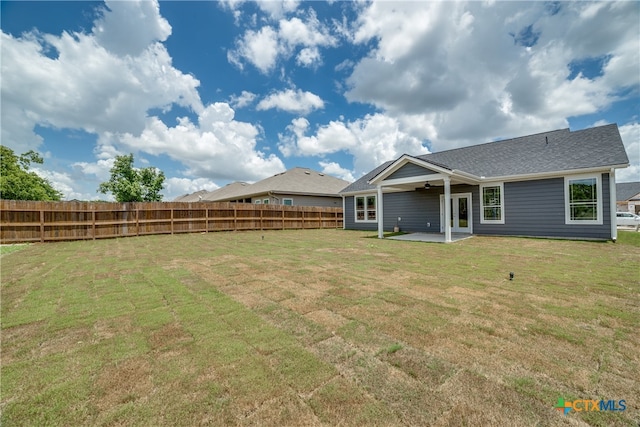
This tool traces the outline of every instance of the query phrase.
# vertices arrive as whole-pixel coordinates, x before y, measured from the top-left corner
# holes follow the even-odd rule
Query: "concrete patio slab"
[[[410,241],[428,242],[435,243],[445,243],[445,237],[444,233],[425,233],[418,232],[414,233],[410,233],[401,235],[386,237],[388,239]],[[451,238],[452,242],[455,242],[467,239],[473,237],[473,234],[463,233],[452,233]]]

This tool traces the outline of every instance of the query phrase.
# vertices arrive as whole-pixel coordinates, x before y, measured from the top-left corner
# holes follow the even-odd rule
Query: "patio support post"
[[[377,213],[378,231],[378,238],[382,239],[384,231],[383,230],[383,197],[382,186],[378,184],[377,189],[377,199],[376,197],[377,205],[377,210],[376,215]]]
[[[444,185],[444,217],[445,243],[449,243],[452,241],[451,238],[451,196],[450,181],[450,177],[443,177]]]

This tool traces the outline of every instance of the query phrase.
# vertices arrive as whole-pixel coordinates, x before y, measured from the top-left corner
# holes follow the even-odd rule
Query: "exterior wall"
[[[554,178],[550,179],[504,183],[504,224],[480,224],[480,197],[479,186],[463,185],[451,185],[451,194],[472,192],[473,234],[577,238],[602,239],[611,239],[610,196],[608,173],[603,173],[601,177],[602,189],[602,209],[603,221],[602,225],[587,225],[565,224],[565,215],[564,178]],[[437,186],[430,189],[397,193],[384,194],[384,232],[392,231],[397,221],[397,217],[401,217],[399,224],[401,230],[411,232],[440,232],[440,207],[439,196],[444,193],[443,187]],[[356,223],[354,213],[354,197],[345,197],[344,225],[346,229],[377,230],[377,223]]]
[[[402,178],[433,174],[438,173],[412,163],[408,163],[403,166],[385,179],[391,180],[390,179]]]
[[[293,200],[293,206],[306,206],[329,207],[342,207],[342,197],[316,196],[312,196],[296,194],[279,194],[271,195],[266,194],[252,197],[251,203],[255,203],[256,200],[260,200],[269,199],[269,204],[274,204],[278,205],[283,204],[282,200],[286,198]]]
[[[591,225],[565,224],[565,215],[564,178],[557,178],[541,180],[504,183],[504,205],[505,224],[480,224],[480,206],[479,191],[477,187],[473,199],[473,207],[474,233],[479,234],[512,235],[543,237],[557,237],[603,239],[611,239],[610,201],[609,174],[604,172],[601,176],[602,188],[602,211],[603,221],[602,225]]]

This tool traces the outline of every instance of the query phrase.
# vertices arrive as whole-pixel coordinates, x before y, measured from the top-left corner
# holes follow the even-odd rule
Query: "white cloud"
[[[350,182],[354,182],[355,178],[353,176],[352,171],[341,167],[338,163],[332,162],[320,161],[319,164],[322,168],[322,172],[329,175],[335,176],[342,179]]]
[[[167,201],[171,201],[180,196],[186,194],[190,194],[202,190],[212,191],[221,187],[208,179],[204,178],[197,178],[193,179],[181,177],[170,177],[165,180],[165,187],[162,193],[164,197],[163,200]]]
[[[619,182],[640,181],[640,123],[634,122],[619,127],[620,134],[629,158],[630,166],[627,168],[616,172],[616,181]]]
[[[305,115],[314,110],[324,108],[324,102],[320,97],[310,92],[300,90],[286,89],[288,90],[272,93],[260,101],[257,106],[258,110],[276,109],[292,113]]]
[[[306,66],[308,67],[317,64],[321,61],[321,56],[318,47],[309,47],[301,49],[298,55],[296,60],[299,65]]]
[[[295,12],[299,5],[300,1],[296,0],[284,0],[280,1],[266,0],[261,0],[256,3],[259,8],[264,12],[268,14],[272,19],[277,19],[282,17],[288,13]]]
[[[319,65],[323,61],[318,47],[325,47],[336,46],[338,41],[330,32],[329,28],[319,21],[313,9],[309,9],[303,16],[304,20],[297,17],[279,19],[277,30],[270,26],[265,26],[256,31],[250,29],[246,30],[242,37],[236,41],[235,49],[228,51],[227,57],[230,62],[242,69],[245,61],[250,63],[264,74],[271,72],[274,68],[279,58],[288,58],[297,53],[296,57],[299,65],[310,67]]]
[[[137,54],[117,55],[100,44],[100,38],[94,34],[63,33],[59,36],[31,32],[17,38],[2,32],[2,60],[2,142],[20,152],[37,148],[43,140],[33,132],[36,125],[84,130],[90,133],[121,132],[139,133],[144,129],[147,111],[152,108],[168,109],[174,103],[199,112],[203,109],[197,90],[199,83],[195,78],[172,67],[172,61],[165,47],[152,39],[165,37],[170,29],[162,17],[147,10],[158,8],[156,3],[142,4],[117,1],[109,4],[111,11],[105,11],[102,20],[96,21],[103,38],[111,44],[110,49],[119,49],[113,32],[123,29],[111,18],[111,14],[125,14],[136,8],[150,12],[141,25],[142,29],[133,35],[142,37],[146,47]],[[130,39],[137,52],[141,44]]]
[[[103,8],[101,17],[95,21],[92,31],[95,36],[97,43],[110,51],[119,55],[131,55],[136,56],[140,54],[151,44],[155,41],[165,41],[171,33],[171,25],[160,15],[158,1],[139,0],[135,1],[131,0],[124,2],[116,0],[105,0],[106,6],[110,9]]]
[[[231,96],[229,104],[235,108],[243,108],[251,104],[255,99],[257,95],[251,92],[247,91],[242,91],[240,95],[238,96],[235,95]]]
[[[234,111],[227,103],[215,103],[206,107],[199,117],[198,124],[194,124],[187,118],[181,118],[175,127],[169,127],[156,117],[148,117],[145,130],[138,136],[128,133],[114,136],[114,144],[127,150],[144,152],[157,155],[165,154],[187,166],[187,175],[219,180],[259,180],[283,171],[285,167],[281,160],[273,154],[268,155],[256,149],[257,138],[260,132],[259,128],[251,124],[234,120]]]
[[[34,172],[39,176],[48,180],[54,188],[62,193],[62,200],[69,200],[75,199],[79,200],[95,200],[100,199],[98,194],[83,193],[82,191],[77,189],[77,181],[67,173],[64,173],[36,168],[29,169]]]
[[[396,117],[410,134],[419,138],[428,138],[434,152],[500,137],[510,137],[568,126],[568,118],[603,111],[619,99],[621,93],[637,93],[640,88],[640,24],[637,19],[637,4],[630,2],[589,4],[580,2],[563,2],[552,12],[544,2],[468,2],[375,2],[364,5],[349,38],[355,43],[374,43],[375,49],[357,62],[347,80],[348,90],[344,93],[349,101],[376,105],[384,114]],[[586,75],[574,72],[583,62],[603,57],[602,73]]]
[[[354,156],[354,166],[355,176],[358,177],[376,167],[383,162],[394,159],[405,153],[416,155],[429,153],[427,149],[423,144],[421,140],[407,133],[399,120],[382,114],[373,114],[351,122],[331,121],[328,125],[320,126],[314,135],[306,136],[309,126],[309,122],[303,118],[294,119],[288,127],[286,133],[280,135],[279,150],[286,156],[298,155],[305,156],[321,156],[342,151],[350,153]]]
[[[237,66],[241,69],[243,68],[242,59],[251,63],[263,73],[271,71],[274,67],[280,50],[276,31],[271,26],[266,26],[257,31],[247,30],[241,39],[236,42],[236,49],[229,51],[227,56],[229,61]]]

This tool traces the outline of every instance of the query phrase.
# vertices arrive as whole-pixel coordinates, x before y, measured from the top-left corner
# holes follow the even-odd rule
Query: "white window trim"
[[[582,175],[573,175],[564,177],[565,214],[565,224],[570,225],[603,225],[603,211],[602,188],[602,178],[601,174],[584,174]],[[571,220],[570,204],[569,187],[570,181],[580,180],[582,179],[596,179],[596,192],[597,202],[596,206],[597,220]]]
[[[291,203],[291,204],[287,206],[293,206],[293,199],[291,198],[283,198],[282,200],[282,204],[285,205],[286,205],[286,201],[290,201]]]
[[[363,194],[354,196],[354,221],[358,223],[377,223],[378,221],[377,196],[374,192],[370,194]],[[367,214],[367,206],[366,202],[368,197],[376,197],[376,219],[373,220],[367,219],[368,215]],[[364,220],[359,220],[357,217],[357,198],[361,197],[364,198],[365,218]]]
[[[504,182],[496,182],[492,183],[480,184],[480,224],[505,224],[505,205],[504,186]],[[485,219],[484,214],[484,202],[483,189],[486,187],[500,187],[500,197],[501,219],[499,220]]]
[[[268,198],[264,199],[263,200],[263,204],[269,204],[270,202]]]
[[[259,199],[258,199],[254,201],[254,204],[260,204],[263,202]]]

